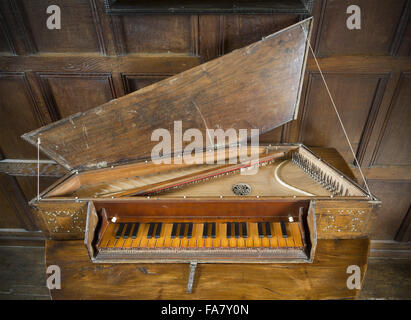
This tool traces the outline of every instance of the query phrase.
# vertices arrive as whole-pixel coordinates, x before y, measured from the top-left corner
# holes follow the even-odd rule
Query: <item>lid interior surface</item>
[[[242,141],[238,130],[247,130],[247,138],[251,137],[251,129],[258,129],[258,134],[262,134],[293,120],[297,112],[307,54],[307,45],[313,18],[309,18],[262,39],[262,40],[218,58],[82,113],[78,113],[66,118],[23,135],[24,139],[35,145],[40,137],[40,149],[54,160],[68,169],[86,170],[135,161],[150,159],[154,147],[159,144],[165,132],[169,133],[172,150],[169,154],[175,154],[183,150],[189,143],[192,148],[204,148],[211,139],[210,130],[222,129],[225,133],[229,129],[234,129],[236,133],[234,143]],[[201,134],[202,139],[189,140],[181,139],[188,129],[194,129]],[[180,138],[181,144],[174,144],[174,138]]]

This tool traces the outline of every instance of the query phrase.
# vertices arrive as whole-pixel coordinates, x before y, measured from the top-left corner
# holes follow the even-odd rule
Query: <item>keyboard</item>
[[[284,249],[291,248],[302,249],[304,245],[303,237],[300,224],[297,222],[272,222],[268,221],[256,222],[239,221],[227,222],[214,222],[209,222],[131,222],[109,223],[99,243],[99,249],[104,251],[105,249],[128,250],[161,249],[208,249],[212,248],[219,249],[225,249],[270,248],[280,248]]]

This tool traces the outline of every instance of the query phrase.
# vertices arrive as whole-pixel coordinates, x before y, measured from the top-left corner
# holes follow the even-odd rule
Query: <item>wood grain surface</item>
[[[363,279],[367,266],[369,247],[369,239],[359,239],[355,240],[319,240],[313,264],[269,264],[265,265],[255,264],[198,264],[192,294],[187,294],[186,289],[189,272],[189,264],[92,264],[82,241],[46,241],[46,265],[58,265],[61,269],[61,290],[51,290],[52,299],[214,299],[343,299],[354,298],[359,291],[347,289],[346,282],[349,275],[346,271],[349,265],[358,265],[361,270],[361,279]]]
[[[162,81],[83,113],[79,113],[27,134],[22,137],[33,144],[37,144],[37,138],[41,137],[41,150],[67,168],[96,168],[128,161],[132,159],[148,159],[157,141],[152,141],[152,131],[161,128],[166,129],[174,137],[174,121],[182,121],[182,132],[193,127],[201,130],[203,139],[211,134],[206,133],[206,129],[235,129],[247,129],[247,136],[251,135],[251,129],[258,129],[261,134],[294,119],[298,105],[302,78],[305,66],[307,35],[311,25],[311,19],[307,19],[246,47]],[[172,152],[180,152],[189,142],[182,142],[182,146],[175,145]],[[198,148],[205,146],[206,140],[192,142]]]

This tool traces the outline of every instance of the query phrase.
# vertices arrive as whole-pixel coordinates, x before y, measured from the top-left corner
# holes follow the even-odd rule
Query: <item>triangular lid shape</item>
[[[175,122],[182,122],[181,132],[192,128],[200,130],[204,138],[207,134],[206,129],[236,130],[245,129],[250,137],[251,129],[258,129],[261,135],[296,118],[308,50],[308,44],[312,21],[312,17],[268,36],[255,43],[208,62],[85,112],[76,114],[23,135],[24,139],[35,145],[40,137],[42,151],[67,169],[91,169],[133,161],[150,159],[153,147],[158,144],[159,140],[152,141],[152,132],[157,129],[166,129],[174,140]],[[183,141],[180,150],[191,142]],[[175,148],[175,152],[182,151]]]

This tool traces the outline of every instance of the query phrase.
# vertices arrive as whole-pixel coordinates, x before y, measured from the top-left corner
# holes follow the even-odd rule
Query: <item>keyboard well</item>
[[[155,200],[141,199],[126,201],[90,201],[88,207],[85,243],[92,261],[98,263],[181,263],[195,261],[203,263],[285,263],[312,263],[315,251],[315,219],[312,206],[309,200],[235,200],[187,200],[183,201],[160,199]]]

